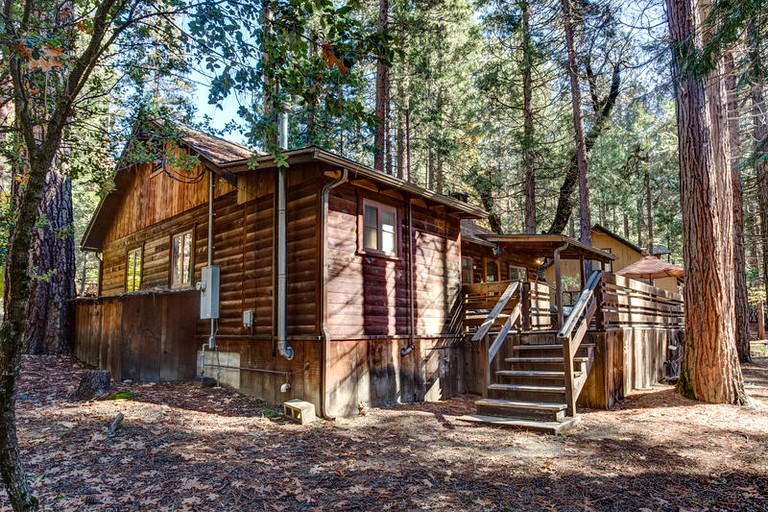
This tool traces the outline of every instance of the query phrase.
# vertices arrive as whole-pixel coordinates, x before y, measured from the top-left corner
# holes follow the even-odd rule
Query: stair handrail
[[[598,270],[593,272],[588,279],[586,284],[565,323],[556,336],[563,346],[563,357],[564,363],[567,416],[575,416],[577,394],[574,388],[574,356],[578,351],[585,334],[598,306],[595,296],[595,292],[601,280],[602,272]]]
[[[478,341],[483,339],[516,291],[520,284],[517,280],[511,283],[505,290],[492,310],[479,328],[475,332],[472,338],[472,341]]]

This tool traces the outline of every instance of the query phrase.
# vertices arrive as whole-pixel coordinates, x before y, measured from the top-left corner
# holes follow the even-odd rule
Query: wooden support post
[[[597,306],[595,317],[595,326],[597,331],[604,331],[605,327],[603,296],[604,284],[601,277],[600,281],[595,290],[595,298]]]
[[[762,340],[766,340],[765,329],[765,314],[764,301],[760,300],[758,307],[757,329],[758,333],[758,339]]]
[[[576,398],[574,392],[574,361],[571,352],[571,342],[570,337],[563,339],[564,371],[565,394],[566,404],[566,415],[570,417],[575,416],[576,410]]]
[[[555,272],[556,290],[556,295],[557,319],[556,329],[560,329],[563,325],[563,311],[562,288],[561,261],[559,252],[555,250],[554,259]]]
[[[582,290],[585,288],[587,279],[588,278],[585,266],[585,260],[583,256],[582,255],[579,259],[580,267],[580,274],[581,284],[580,289]]]
[[[489,359],[489,336],[485,334],[480,343],[480,353],[483,366],[483,377],[484,383],[482,393],[484,398],[488,398],[488,387],[491,383],[491,362]]]
[[[522,307],[522,321],[521,323],[523,332],[531,330],[531,301],[530,282],[526,281],[522,283],[520,296],[520,300]]]

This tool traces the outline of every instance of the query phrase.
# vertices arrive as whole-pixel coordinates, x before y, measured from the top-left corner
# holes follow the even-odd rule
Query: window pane
[[[190,231],[183,236],[183,257],[182,266],[183,270],[182,275],[182,284],[191,284],[191,263],[192,241],[192,236]]]
[[[139,290],[141,283],[141,249],[136,249],[128,252],[127,262],[126,291],[130,292]]]
[[[385,210],[381,212],[382,221],[381,219],[381,251],[390,254],[395,254],[395,213],[392,211]]]
[[[498,281],[498,264],[493,261],[489,261],[486,265],[486,280],[489,282],[493,282]]]
[[[363,244],[365,249],[371,249],[378,250],[378,245],[377,228],[373,227],[365,226],[364,229],[364,242]]]
[[[378,210],[375,206],[365,205],[364,210],[364,225],[367,227],[372,227],[378,229]]]
[[[192,280],[192,269],[191,265],[192,259],[192,231],[187,232],[174,235],[172,245],[172,259],[171,282],[172,287],[190,285]]]
[[[382,227],[381,251],[390,254],[395,254],[395,239],[394,232],[383,231],[385,230]]]

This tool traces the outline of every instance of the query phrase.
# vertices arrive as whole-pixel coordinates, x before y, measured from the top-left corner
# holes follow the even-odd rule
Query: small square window
[[[397,214],[394,208],[373,202],[365,201],[363,209],[363,249],[366,251],[378,252],[390,255],[395,255],[397,251]]]
[[[193,264],[192,260],[193,246],[193,233],[191,229],[173,236],[172,243],[171,287],[176,288],[189,287],[192,283],[192,274]]]
[[[134,292],[140,290],[142,275],[142,249],[140,247],[129,251],[127,255],[126,278],[126,292]]]
[[[524,282],[526,279],[526,269],[522,267],[518,267],[510,264],[508,268],[509,272],[509,280],[514,282],[515,281]]]

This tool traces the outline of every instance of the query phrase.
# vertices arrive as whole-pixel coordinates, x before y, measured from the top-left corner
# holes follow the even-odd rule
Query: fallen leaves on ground
[[[750,407],[702,404],[679,397],[671,387],[661,386],[632,394],[612,411],[581,411],[582,425],[565,435],[556,437],[456,422],[457,416],[473,410],[473,395],[435,403],[405,404],[390,408],[371,409],[365,416],[299,426],[280,417],[275,407],[223,388],[203,389],[191,383],[118,384],[133,393],[131,400],[68,401],[67,396],[77,385],[84,367],[69,357],[31,356],[25,358],[18,398],[19,437],[26,470],[44,511],[77,511],[486,510],[641,510],[645,511],[768,510],[768,358],[744,367],[747,389],[754,398]],[[119,412],[125,417],[115,435],[107,438],[106,431]],[[0,490],[0,511],[10,510],[5,495]]]

